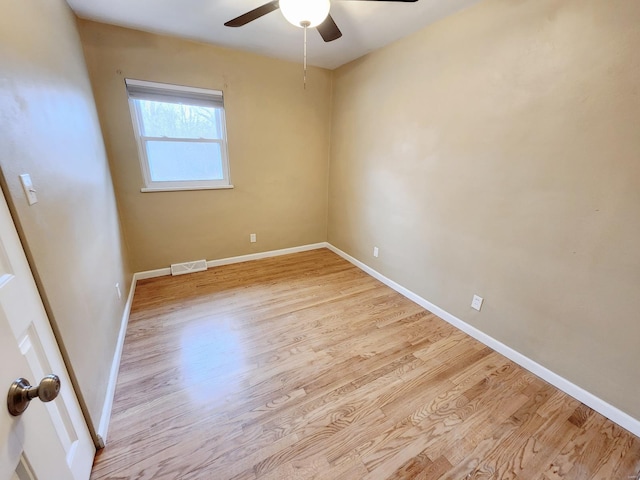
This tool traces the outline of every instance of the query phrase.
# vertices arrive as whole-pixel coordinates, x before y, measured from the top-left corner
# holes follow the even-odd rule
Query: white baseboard
[[[321,243],[311,244],[295,247],[258,253],[232,257],[216,260],[207,261],[207,266],[208,268],[244,262],[266,258],[279,256],[324,248],[328,248],[328,243],[322,241]]]
[[[511,360],[609,419],[637,436],[640,436],[640,421],[550,370],[458,318],[383,275],[370,267],[344,252],[331,244],[327,244],[326,247],[370,275],[417,304],[428,310],[457,328]]]
[[[328,248],[329,244],[325,242],[311,244],[295,247],[238,256],[214,260],[210,260],[206,262],[208,268],[245,262],[255,260],[308,251],[323,248]],[[139,280],[171,275],[171,268],[161,268],[161,269],[139,272],[134,275],[135,281]]]
[[[121,320],[119,333],[110,372],[110,375],[99,425],[96,433],[99,441],[98,448],[104,448],[107,438],[117,381],[125,338],[132,304],[137,280],[135,273],[132,279],[131,285]]]
[[[171,275],[171,271],[170,267],[166,267],[168,268],[164,268],[153,270],[134,273],[134,277],[135,281],[146,279],[154,278],[163,276],[167,276]]]

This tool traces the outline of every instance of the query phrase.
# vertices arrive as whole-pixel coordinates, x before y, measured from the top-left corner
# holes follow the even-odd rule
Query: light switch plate
[[[33,185],[31,178],[29,174],[21,174],[19,177],[21,181],[25,194],[27,200],[29,205],[32,205],[38,202],[36,191]]]

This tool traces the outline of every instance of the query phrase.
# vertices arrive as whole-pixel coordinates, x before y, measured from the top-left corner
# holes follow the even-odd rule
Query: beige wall
[[[131,277],[124,262],[115,200],[91,88],[73,15],[64,1],[0,0],[0,154],[0,165],[4,179],[4,189],[17,221],[49,313],[62,346],[71,362],[94,428],[100,420],[111,366],[125,301],[117,298],[115,284],[119,282],[125,298]],[[27,203],[17,176],[24,173],[30,173],[40,202],[30,207]]]
[[[173,38],[81,20],[79,25],[112,168],[116,190],[134,269],[138,271],[167,267],[174,263],[204,258],[208,260],[321,242],[326,239],[328,153],[329,149],[331,76],[330,71],[314,68],[310,70],[307,90],[303,90],[302,65]],[[234,190],[218,190],[140,193],[143,183],[123,78],[131,78],[224,90],[231,174]],[[249,233],[257,233],[257,244],[249,243]]]
[[[639,340],[640,232],[640,2],[624,0],[529,0],[525,1],[488,0],[336,71],[334,83],[328,238],[330,242],[437,305],[640,420]],[[474,292],[486,298],[481,314],[469,308]],[[373,246],[380,247],[380,258],[372,258]]]
[[[114,284],[119,281],[126,295],[130,273],[199,258],[212,259],[324,241],[331,242],[439,306],[634,416],[640,419],[638,376],[640,325],[634,304],[640,287],[640,143],[640,59],[633,47],[640,44],[640,3],[623,0],[520,1],[488,0],[334,72],[311,68],[308,89],[303,91],[301,65],[181,40],[80,20],[79,27],[100,113],[133,267],[126,267],[110,177],[85,66],[72,14],[62,1],[0,1],[0,161],[6,189],[52,317],[71,361],[94,425],[99,419],[124,301],[116,298]],[[221,89],[225,91],[233,190],[144,193],[123,83],[127,77]],[[28,208],[16,177],[31,172],[41,202]],[[474,292],[486,297],[481,314],[468,308]],[[249,244],[248,233],[258,233],[258,244]],[[380,247],[380,258],[372,258],[372,246]],[[331,152],[329,183],[326,166]]]

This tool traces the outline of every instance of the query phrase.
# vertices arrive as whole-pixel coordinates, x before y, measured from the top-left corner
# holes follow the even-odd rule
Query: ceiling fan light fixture
[[[323,22],[329,14],[330,6],[330,0],[279,0],[279,6],[286,20],[298,27],[315,27]]]

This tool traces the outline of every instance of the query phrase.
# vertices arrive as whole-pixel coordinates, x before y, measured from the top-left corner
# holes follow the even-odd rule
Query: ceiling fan
[[[325,42],[331,42],[341,37],[342,33],[329,13],[330,5],[330,0],[273,0],[225,23],[224,25],[230,27],[240,27],[265,15],[275,10],[280,9],[287,20],[295,26],[306,28],[316,27],[321,36]],[[364,1],[414,2],[419,0],[360,0]]]

